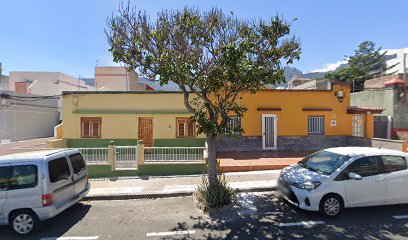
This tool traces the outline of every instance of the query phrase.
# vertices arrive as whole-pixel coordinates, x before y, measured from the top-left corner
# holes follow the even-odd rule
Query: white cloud
[[[314,70],[310,71],[312,72],[324,72],[333,71],[338,68],[341,64],[347,63],[347,61],[345,60],[341,60],[343,61],[339,61],[335,63],[329,63],[324,65],[323,68]]]

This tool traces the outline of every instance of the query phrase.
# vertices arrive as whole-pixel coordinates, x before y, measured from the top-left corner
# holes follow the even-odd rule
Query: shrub
[[[217,181],[213,184],[210,184],[208,176],[203,176],[202,181],[198,186],[198,188],[194,195],[195,198],[200,207],[205,211],[209,209],[217,209],[232,204],[236,199],[236,191],[230,187],[228,185],[225,179],[224,175],[217,177]]]

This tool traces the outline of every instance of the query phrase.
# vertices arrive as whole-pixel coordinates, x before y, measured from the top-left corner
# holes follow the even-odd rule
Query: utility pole
[[[0,61],[0,78],[2,75],[2,63]]]

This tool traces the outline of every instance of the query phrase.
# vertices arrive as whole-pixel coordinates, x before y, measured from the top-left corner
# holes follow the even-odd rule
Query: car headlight
[[[306,181],[308,182],[301,183],[295,186],[298,188],[303,189],[309,191],[313,190],[317,188],[321,185],[321,182],[317,181]]]

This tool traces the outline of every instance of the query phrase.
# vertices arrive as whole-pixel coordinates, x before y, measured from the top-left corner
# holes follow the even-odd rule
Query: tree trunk
[[[207,144],[208,148],[208,173],[210,185],[216,182],[217,180],[217,168],[216,170],[217,162],[217,147],[218,135],[214,135],[213,133],[208,133],[206,139]]]

